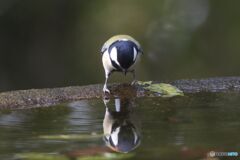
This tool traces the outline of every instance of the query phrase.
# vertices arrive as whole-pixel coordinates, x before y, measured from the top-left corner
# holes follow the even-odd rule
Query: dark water
[[[44,108],[13,111],[7,111],[5,110],[0,112],[0,159],[16,159],[16,154],[23,153],[47,153],[63,155],[70,155],[77,151],[84,153],[84,156],[93,155],[92,151],[97,152],[93,154],[99,154],[112,151],[105,146],[107,144],[116,150],[127,152],[132,155],[131,159],[204,159],[209,151],[228,152],[232,151],[237,152],[240,147],[240,120],[239,116],[240,112],[240,96],[236,94],[214,94],[200,93],[202,94],[188,95],[183,97],[165,98],[121,99],[111,100],[105,103],[100,99],[85,101],[73,102],[68,104]],[[42,136],[48,136],[59,135],[90,135],[82,139],[73,139],[69,140],[49,138],[43,139]],[[110,136],[106,134],[109,126],[114,130]],[[116,112],[116,106],[121,106],[119,112]],[[103,119],[105,138],[102,138],[103,130]],[[91,138],[95,135],[100,135],[99,137]],[[225,157],[217,157],[221,159]],[[105,114],[106,110],[109,113]]]

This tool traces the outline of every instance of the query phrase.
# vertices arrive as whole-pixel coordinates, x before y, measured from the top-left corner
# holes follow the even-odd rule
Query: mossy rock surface
[[[148,91],[149,91],[149,95],[151,96],[155,96],[157,95],[163,97],[167,97],[182,96],[184,95],[183,91],[182,91],[176,87],[170,84],[164,83],[154,83],[151,81],[137,81],[136,84],[141,87]]]
[[[138,98],[151,96],[154,97],[170,97],[177,96],[185,94],[193,94],[201,92],[215,93],[230,92],[240,92],[240,77],[215,77],[217,78],[197,79],[187,79],[172,81],[163,81],[149,81],[145,82],[139,81],[134,85],[130,85],[127,88],[126,85],[120,84],[108,84],[112,95],[121,95],[123,94],[128,96],[128,94],[132,95]],[[25,90],[12,91],[4,92],[0,93],[0,110],[18,109],[22,109],[42,107],[46,107],[56,105],[63,103],[81,100],[89,99],[100,98],[104,97],[102,90],[104,84],[94,84],[96,85],[80,86],[74,86],[58,88],[33,89]],[[137,88],[137,90],[133,89]]]

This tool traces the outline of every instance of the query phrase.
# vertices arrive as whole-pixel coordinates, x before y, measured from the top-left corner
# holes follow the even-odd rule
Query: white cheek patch
[[[117,56],[117,48],[115,47],[113,48],[112,49],[110,55],[111,59],[119,66],[121,65],[118,63]]]
[[[134,53],[133,61],[135,61],[137,57],[137,51],[135,47],[133,47]]]

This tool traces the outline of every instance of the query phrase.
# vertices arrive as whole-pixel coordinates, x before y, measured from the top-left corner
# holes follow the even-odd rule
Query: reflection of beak
[[[124,73],[126,77],[127,72],[126,69],[124,72]]]

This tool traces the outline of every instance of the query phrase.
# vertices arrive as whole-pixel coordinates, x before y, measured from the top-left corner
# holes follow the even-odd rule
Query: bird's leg
[[[107,85],[108,77],[106,77],[103,89],[103,92],[107,93],[105,92],[110,93],[109,88],[108,90]]]
[[[105,99],[104,97],[103,101],[105,105],[106,108],[108,108],[107,104],[108,104],[110,100],[109,99]]]
[[[105,82],[103,88],[103,92],[106,93],[110,93],[109,89],[107,88],[107,84],[110,73],[106,73],[106,77]]]
[[[133,80],[131,84],[134,85],[137,81],[136,82],[136,77],[135,70],[131,70],[133,71],[129,71],[131,72],[133,76]]]

